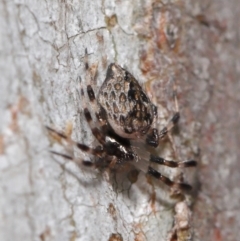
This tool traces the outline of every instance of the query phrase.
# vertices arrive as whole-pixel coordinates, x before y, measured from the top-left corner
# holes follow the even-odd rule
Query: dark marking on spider
[[[198,164],[194,160],[178,162],[171,160],[167,160],[161,157],[153,155],[148,152],[147,146],[158,147],[160,142],[178,122],[180,116],[177,102],[175,97],[176,111],[170,121],[162,130],[158,131],[153,123],[157,118],[157,107],[153,104],[136,79],[126,70],[116,64],[112,63],[108,68],[106,78],[101,87],[96,98],[92,87],[93,79],[89,74],[86,80],[86,90],[81,86],[80,92],[83,99],[83,107],[85,118],[93,134],[101,146],[95,148],[91,148],[84,144],[76,142],[62,133],[51,128],[47,127],[49,131],[85,152],[95,157],[93,160],[77,160],[71,156],[51,151],[54,154],[59,155],[65,158],[87,166],[93,166],[100,169],[108,168],[116,171],[125,166],[131,166],[138,171],[142,171],[160,181],[171,187],[177,188],[181,191],[189,191],[192,187],[185,183],[172,181],[151,166],[151,163],[167,166],[171,168],[188,167],[194,167]],[[87,52],[86,50],[85,63],[87,73],[91,68],[88,63],[87,58]],[[139,143],[143,143],[143,150],[139,150]],[[96,118],[98,123],[92,118],[91,111]],[[87,96],[90,101],[90,105],[88,104]]]
[[[90,84],[89,86],[88,84],[87,89],[88,95],[91,102],[95,100],[95,95],[93,90]]]

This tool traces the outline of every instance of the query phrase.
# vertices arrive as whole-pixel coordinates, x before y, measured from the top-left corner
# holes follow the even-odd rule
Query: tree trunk
[[[238,0],[188,1],[140,1],[89,1],[85,0],[73,1],[13,1],[1,0],[0,5],[0,27],[1,31],[0,60],[0,131],[0,241],[17,240],[141,240],[162,241],[179,240],[224,240],[233,241],[237,240],[240,223],[240,181],[238,156],[240,158],[240,97],[239,43],[240,35],[240,4]],[[53,155],[48,150],[54,150],[65,154],[67,150],[57,139],[53,140],[46,130],[45,125],[71,133],[73,139],[91,146],[95,146],[95,141],[82,113],[82,100],[79,94],[79,82],[80,76],[84,86],[86,73],[84,62],[86,48],[90,66],[98,64],[96,92],[105,79],[107,66],[114,61],[127,69],[138,79],[158,108],[159,121],[157,128],[161,129],[172,115],[174,110],[173,91],[177,94],[181,117],[178,127],[158,149],[159,155],[179,161],[194,158],[199,162],[197,173],[194,169],[184,170],[172,170],[168,168],[159,168],[164,174],[177,181],[182,180],[193,185],[194,191],[189,195],[185,195],[184,201],[172,196],[171,189],[141,173],[136,177],[131,173],[114,174],[110,172],[84,168]],[[80,158],[93,158],[83,153],[74,153]],[[182,221],[186,221],[186,226],[182,228]]]

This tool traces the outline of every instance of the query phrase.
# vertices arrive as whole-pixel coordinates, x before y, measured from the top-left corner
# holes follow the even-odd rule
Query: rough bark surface
[[[240,35],[240,4],[238,0],[152,1],[114,1],[110,0],[100,1],[77,0],[57,1],[13,1],[1,0],[0,5],[0,181],[0,240],[59,240],[145,240],[158,241],[173,240],[236,241],[240,227],[240,165],[238,159],[240,155],[240,97],[240,51],[239,47]],[[179,127],[160,148],[159,155],[179,161],[194,158],[199,161],[198,178],[194,177],[195,172],[187,170],[174,171],[166,168],[160,169],[173,179],[184,178],[195,186],[193,197],[186,196],[187,229],[181,231],[178,213],[173,207],[177,202],[178,208],[182,203],[171,197],[170,189],[140,173],[135,184],[127,174],[114,177],[108,172],[100,173],[96,170],[83,168],[51,155],[47,150],[52,149],[64,152],[65,148],[50,138],[44,127],[49,125],[63,131],[67,126],[73,126],[72,138],[91,146],[96,144],[81,112],[81,99],[78,94],[79,88],[79,75],[85,80],[84,58],[85,48],[88,48],[90,65],[98,63],[97,87],[103,82],[108,64],[115,62],[127,68],[144,86],[159,108],[159,128],[163,127],[175,108],[172,99],[173,87],[176,87],[181,115]],[[83,153],[78,154],[82,157],[88,157]]]

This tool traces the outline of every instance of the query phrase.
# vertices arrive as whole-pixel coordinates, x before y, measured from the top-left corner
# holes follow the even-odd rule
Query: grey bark
[[[237,240],[240,221],[239,157],[240,129],[239,95],[240,87],[239,75],[240,71],[239,27],[240,5],[238,0],[190,1],[64,1],[13,1],[1,0],[0,5],[0,86],[0,240],[164,240],[168,240],[170,233],[178,232],[178,240]],[[72,124],[73,128],[72,139],[94,146],[95,142],[81,112],[81,99],[78,94],[79,88],[79,75],[85,82],[84,56],[85,48],[88,48],[90,65],[98,63],[97,87],[103,82],[107,65],[114,61],[127,68],[141,82],[158,107],[161,120],[158,124],[159,129],[164,126],[174,109],[172,98],[172,87],[176,86],[181,115],[181,119],[178,130],[160,147],[159,154],[167,158],[174,158],[179,161],[194,157],[199,161],[198,178],[196,179],[194,170],[175,171],[163,168],[163,172],[173,179],[178,177],[183,171],[185,180],[194,185],[193,199],[187,194],[188,211],[189,216],[187,233],[183,233],[179,228],[180,224],[174,216],[174,205],[179,201],[171,197],[169,188],[150,179],[141,172],[136,183],[131,184],[126,174],[119,176],[114,180],[108,171],[101,173],[96,170],[89,170],[51,155],[47,150],[52,149],[62,152],[66,151],[64,147],[50,138],[44,127],[49,125],[61,130]],[[89,157],[83,153],[79,153],[79,157]],[[191,219],[190,204],[193,210]]]

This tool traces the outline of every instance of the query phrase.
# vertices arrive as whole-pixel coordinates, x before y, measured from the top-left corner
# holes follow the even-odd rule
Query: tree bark
[[[233,241],[237,240],[240,223],[240,182],[238,157],[240,157],[240,100],[239,63],[240,51],[239,47],[240,31],[239,27],[240,5],[239,0],[187,1],[113,1],[109,0],[101,1],[13,1],[1,0],[0,5],[0,73],[0,225],[0,240],[144,240],[160,241],[171,240],[224,240]],[[129,70],[139,81],[158,107],[159,122],[157,127],[161,129],[172,115],[175,108],[172,93],[176,90],[181,116],[178,127],[160,147],[158,151],[161,156],[179,161],[194,158],[198,160],[199,166],[197,171],[160,169],[166,175],[177,181],[183,180],[194,185],[194,192],[190,195],[186,195],[186,203],[172,197],[170,188],[149,178],[143,173],[139,173],[137,181],[128,173],[114,175],[108,171],[89,170],[50,154],[50,148],[63,153],[67,150],[55,140],[51,139],[46,130],[45,125],[70,132],[72,127],[72,139],[92,146],[96,144],[82,113],[82,100],[79,96],[79,76],[86,84],[84,59],[86,47],[90,66],[99,64],[95,92],[104,81],[107,66],[112,62],[116,62]],[[186,216],[187,228],[181,229],[180,219]],[[178,211],[179,204],[184,206],[184,214]],[[78,153],[79,157],[89,158],[85,153]]]

